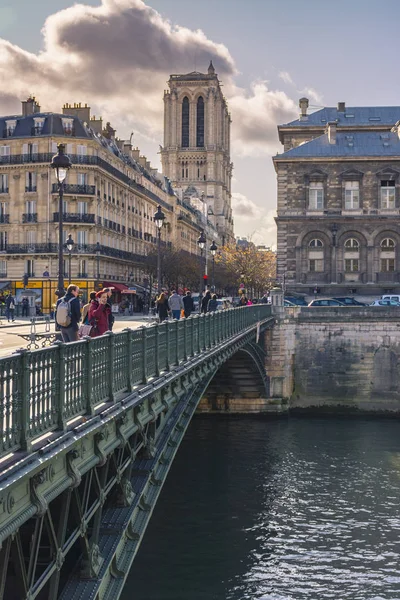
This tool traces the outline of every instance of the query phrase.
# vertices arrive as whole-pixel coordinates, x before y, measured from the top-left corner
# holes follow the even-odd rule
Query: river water
[[[128,579],[121,600],[379,600],[400,599],[400,421],[384,419],[300,418],[273,420],[246,418],[212,418],[199,416],[193,420],[174,462]]]

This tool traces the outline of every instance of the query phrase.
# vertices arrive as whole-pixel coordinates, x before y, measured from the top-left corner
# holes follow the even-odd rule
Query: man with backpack
[[[65,343],[79,340],[78,334],[79,326],[79,322],[81,318],[80,304],[78,296],[79,296],[79,287],[72,284],[68,286],[65,296],[58,300],[56,306],[56,313],[55,320],[61,331],[62,338]]]

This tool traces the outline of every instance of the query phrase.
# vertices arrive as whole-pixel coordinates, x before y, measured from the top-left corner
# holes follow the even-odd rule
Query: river
[[[193,420],[176,457],[126,584],[121,600],[400,600],[400,421],[387,419],[325,418],[295,418],[271,420],[260,418],[212,418],[199,416]]]

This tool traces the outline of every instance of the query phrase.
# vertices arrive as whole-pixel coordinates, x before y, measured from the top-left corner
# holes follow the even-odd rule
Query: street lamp
[[[207,241],[204,232],[204,230],[202,230],[200,235],[197,241],[197,243],[200,249],[200,283],[199,294],[202,293],[203,279],[202,274],[203,270],[202,263],[203,252]]]
[[[56,293],[60,299],[64,294],[64,276],[63,253],[63,187],[68,171],[71,167],[71,162],[68,156],[64,154],[64,150],[65,146],[62,144],[57,145],[58,153],[54,155],[51,162],[51,166],[54,170],[58,184],[59,200],[59,209],[58,211],[59,223],[58,266],[58,288]]]
[[[215,291],[215,257],[218,247],[214,240],[209,249],[212,256],[212,286],[214,293]]]
[[[96,252],[97,270],[97,280],[99,283],[100,277],[100,253],[101,251],[100,244],[97,240],[96,247]]]
[[[71,269],[72,253],[75,244],[72,238],[71,234],[70,233],[66,242],[66,246],[69,253],[69,284],[71,284]]]
[[[154,221],[158,230],[157,245],[157,278],[158,294],[162,293],[161,292],[161,231],[165,218],[165,216],[161,209],[161,205],[158,205],[156,213],[154,215]]]

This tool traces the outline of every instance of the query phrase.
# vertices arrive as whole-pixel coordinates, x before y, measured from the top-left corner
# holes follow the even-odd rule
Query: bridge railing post
[[[147,383],[147,342],[148,342],[146,333],[147,331],[146,327],[143,326],[142,329],[142,383]]]
[[[190,355],[192,358],[195,354],[195,346],[194,331],[194,327],[196,322],[194,318],[193,317],[190,319],[191,339]]]
[[[65,368],[66,362],[65,358],[66,350],[66,346],[64,342],[59,341],[54,343],[58,346],[58,354],[57,358],[58,362],[57,377],[58,381],[57,394],[57,419],[58,429],[63,432],[66,430],[65,409]]]
[[[29,358],[30,352],[25,349],[20,350],[21,371],[20,390],[21,390],[20,397],[20,419],[21,435],[20,444],[22,450],[29,452],[31,451],[31,443],[30,410],[30,379]]]
[[[175,334],[175,365],[179,367],[179,326],[179,322],[178,320],[174,320]]]
[[[166,370],[169,371],[170,369],[170,329],[169,322],[165,321],[163,325],[163,327],[165,327],[166,350]]]
[[[93,380],[93,354],[91,340],[93,339],[87,336],[83,339],[85,340],[86,362],[86,379],[85,383],[86,409],[86,415],[90,415],[90,416],[94,414],[94,409],[92,400]]]
[[[104,335],[108,336],[108,390],[109,400],[114,403],[115,401],[114,387],[115,361],[115,340],[114,338],[115,334],[110,331]]]
[[[133,347],[132,338],[132,328],[127,328],[122,331],[125,332],[127,336],[127,347],[126,349],[128,358],[127,379],[127,391],[132,393],[133,389],[133,372],[131,364],[132,362]]]
[[[154,330],[154,345],[155,367],[155,376],[159,377],[160,373],[160,369],[159,366],[160,362],[159,349],[159,326],[160,325],[156,324]]]
[[[197,353],[200,354],[202,350],[202,341],[201,343],[202,337],[202,325],[203,315],[200,314],[197,319],[197,323],[196,324],[198,333],[197,340]]]
[[[187,319],[185,318],[182,319],[183,325],[183,360],[185,360],[186,361],[188,357],[187,348]]]

